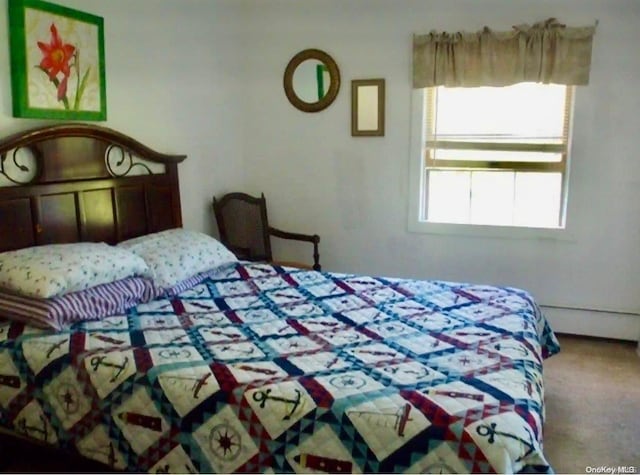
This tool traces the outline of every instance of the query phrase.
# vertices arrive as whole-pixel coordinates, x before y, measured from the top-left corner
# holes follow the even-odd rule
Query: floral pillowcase
[[[199,232],[178,228],[132,239],[119,244],[118,246],[131,252],[144,259],[150,270],[152,279],[157,288],[164,290],[166,294],[174,294],[177,285],[183,291],[186,282],[193,286],[205,278],[208,272],[235,264],[237,260],[236,256],[217,240],[205,234]]]
[[[74,243],[45,245],[0,253],[0,289],[17,294],[45,299],[55,297],[134,276],[149,277],[150,271],[143,259],[125,250],[102,243]]]

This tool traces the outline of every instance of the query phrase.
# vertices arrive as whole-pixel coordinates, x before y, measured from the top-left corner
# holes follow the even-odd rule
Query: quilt
[[[542,359],[560,350],[556,338],[530,294],[516,288],[317,272],[255,263],[240,263],[171,299],[158,299],[100,321],[79,323],[62,332],[51,333],[14,322],[0,321],[0,427],[78,453],[117,469],[157,473],[234,472],[387,472],[441,473],[496,472],[553,472],[541,450],[544,413]]]

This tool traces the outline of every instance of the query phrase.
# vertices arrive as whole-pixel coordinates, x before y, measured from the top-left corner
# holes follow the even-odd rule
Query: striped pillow
[[[236,263],[232,263],[228,265],[224,265],[209,271],[198,273],[186,279],[181,281],[169,288],[157,288],[157,294],[168,297],[174,297],[185,291],[190,289],[210,278],[219,279],[229,275],[235,271]]]
[[[148,279],[137,277],[130,277],[124,279],[96,286],[83,290],[47,299],[21,296],[0,290],[0,317],[23,322],[37,327],[57,330],[61,330],[76,322],[88,320],[95,320],[108,316],[121,313],[138,304],[146,302],[159,295],[152,282]]]

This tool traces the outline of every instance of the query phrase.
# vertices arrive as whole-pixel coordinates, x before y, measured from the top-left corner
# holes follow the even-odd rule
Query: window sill
[[[487,238],[512,239],[547,240],[575,242],[576,240],[572,232],[564,228],[540,228],[516,226],[480,225],[471,224],[445,223],[414,220],[409,222],[409,232],[470,237]]]

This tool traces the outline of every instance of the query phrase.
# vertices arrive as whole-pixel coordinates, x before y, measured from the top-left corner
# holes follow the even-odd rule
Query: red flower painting
[[[59,34],[55,24],[52,23],[50,28],[51,36],[49,43],[38,41],[37,45],[43,56],[38,68],[48,75],[49,79],[57,89],[57,100],[62,102],[66,110],[71,108],[67,94],[69,77],[71,76],[73,67],[76,71],[77,81],[76,94],[73,109],[77,110],[79,106],[89,72],[88,67],[81,81],[80,76],[79,51],[77,47],[69,43],[65,43]]]

